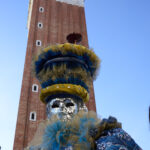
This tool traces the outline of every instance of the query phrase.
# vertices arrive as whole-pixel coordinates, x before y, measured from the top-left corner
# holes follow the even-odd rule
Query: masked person
[[[89,90],[91,86],[92,81],[96,78],[97,71],[99,67],[100,61],[93,51],[83,46],[69,43],[57,45],[47,47],[41,50],[40,54],[35,58],[34,63],[34,71],[36,76],[40,83],[42,88],[40,96],[41,101],[46,104],[47,119],[40,124],[38,129],[33,139],[29,145],[26,149],[29,150],[142,150],[129,135],[125,131],[121,129],[121,125],[115,118],[111,117],[107,119],[100,120],[95,113],[87,110],[85,103],[89,101]]]

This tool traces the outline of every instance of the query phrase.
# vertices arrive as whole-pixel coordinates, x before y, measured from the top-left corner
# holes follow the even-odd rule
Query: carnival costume
[[[83,46],[69,43],[65,43],[47,47],[41,50],[39,54],[35,58],[33,64],[34,71],[36,76],[40,83],[42,88],[40,96],[41,101],[45,103],[47,107],[47,120],[43,121],[39,126],[37,131],[33,139],[29,145],[25,150],[142,150],[127,133],[121,129],[121,124],[113,117],[109,117],[108,119],[104,119],[100,120],[97,116],[95,112],[88,112],[85,103],[89,101],[89,93],[92,81],[95,79],[100,65],[100,61],[93,51]]]

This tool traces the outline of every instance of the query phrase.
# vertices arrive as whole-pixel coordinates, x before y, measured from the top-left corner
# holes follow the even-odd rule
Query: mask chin
[[[61,112],[57,114],[57,118],[64,121],[69,120],[74,116],[74,114],[70,115],[63,112]]]

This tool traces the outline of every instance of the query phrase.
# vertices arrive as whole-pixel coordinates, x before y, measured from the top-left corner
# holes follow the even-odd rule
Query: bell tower
[[[82,39],[80,42],[81,45],[88,47],[88,42],[86,26],[84,7],[84,0],[29,0],[28,21],[27,25],[28,27],[28,39],[26,55],[22,84],[18,114],[17,122],[16,127],[15,137],[13,150],[23,150],[28,144],[32,139],[39,123],[46,118],[45,105],[39,100],[40,86],[38,82],[35,77],[33,77],[31,68],[32,62],[33,57],[41,47],[44,47],[50,44],[64,43],[68,42],[67,37],[73,33],[81,35]],[[90,93],[90,100],[87,104],[88,109],[96,111],[95,99],[94,94],[94,90],[91,86]]]

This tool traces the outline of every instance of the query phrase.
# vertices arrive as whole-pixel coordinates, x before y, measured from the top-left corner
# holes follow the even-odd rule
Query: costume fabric
[[[121,128],[121,124],[117,122],[116,118],[110,117],[107,119],[99,120],[93,112],[89,112],[87,113],[80,113],[76,115],[72,121],[66,122],[58,120],[56,118],[51,121],[47,121],[43,127],[41,134],[37,134],[34,138],[35,139],[26,150],[142,150],[129,135],[122,129]],[[41,138],[42,139],[36,141],[40,136]]]
[[[120,128],[114,128],[116,129],[107,130],[102,133],[101,137],[97,140],[96,141],[96,150],[142,150],[135,142],[125,131]]]

